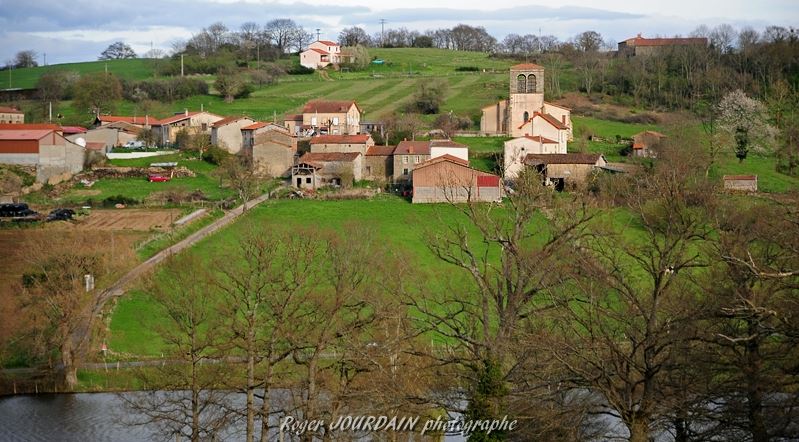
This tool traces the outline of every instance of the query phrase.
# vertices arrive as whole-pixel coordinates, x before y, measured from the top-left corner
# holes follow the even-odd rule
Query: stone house
[[[313,190],[325,186],[345,186],[350,185],[355,181],[359,181],[363,178],[361,172],[363,168],[363,155],[357,152],[350,152],[316,153],[310,152],[303,155],[292,168],[291,177],[292,185],[298,188]]]
[[[24,123],[25,113],[13,107],[8,107],[0,106],[0,124],[20,124]]]
[[[245,116],[239,117],[228,117],[221,120],[217,121],[211,125],[211,143],[233,154],[237,154],[242,150],[243,144],[243,140],[242,129],[255,123],[255,121]]]
[[[314,153],[347,152],[358,152],[365,156],[368,149],[376,144],[370,134],[359,134],[357,135],[323,135],[310,138],[310,151]]]
[[[54,184],[69,178],[83,169],[86,158],[86,152],[85,148],[68,140],[60,133],[52,129],[0,129],[0,163],[36,167],[36,178],[38,182]]]
[[[255,134],[253,140],[253,145],[244,149],[245,155],[249,155],[255,168],[261,172],[273,177],[287,177],[291,175],[292,167],[295,163],[298,147],[298,139],[281,130],[265,130],[265,131]]]
[[[528,154],[525,158],[524,162],[525,166],[531,167],[541,174],[544,181],[544,184],[554,186],[556,190],[562,190],[567,183],[577,184],[586,182],[589,176],[596,170],[607,167],[607,162],[602,154],[579,153],[567,153],[565,154]]]
[[[272,131],[276,131],[286,135],[290,135],[289,131],[283,126],[274,123],[256,122],[240,129],[242,138],[242,149],[246,151],[251,151],[251,149],[255,143],[255,139],[258,135]]]
[[[750,192],[756,192],[758,189],[758,175],[724,175],[723,177],[724,189],[726,190]]]
[[[417,165],[412,173],[413,190],[412,203],[437,203],[446,202],[455,203],[500,201],[502,196],[502,188],[501,181],[499,176],[477,170],[470,167],[468,161],[449,155],[444,155],[429,160]]]
[[[644,131],[634,135],[633,134],[632,155],[640,157],[651,157],[653,158],[657,156],[657,147],[668,137],[665,135],[655,131]]]
[[[305,131],[303,129],[303,114],[284,114],[284,126],[291,134],[295,136],[304,135]]]
[[[364,179],[381,183],[387,182],[393,178],[393,161],[395,146],[371,146],[365,154]]]
[[[223,119],[223,117],[205,111],[197,112],[190,112],[186,109],[184,112],[178,113],[171,117],[160,120],[156,123],[150,123],[160,144],[175,143],[178,132],[184,130],[191,135],[202,134],[210,135],[213,124]]]
[[[573,140],[573,127],[570,115],[570,109],[565,107],[544,101],[544,67],[530,63],[513,65],[509,71],[510,77],[509,98],[482,108],[481,127],[481,132],[488,135],[504,135],[515,138],[527,135],[534,136],[538,135],[561,141],[541,120],[534,124],[526,124],[533,118],[540,115],[547,124],[553,125],[560,130],[565,130],[564,142]],[[549,129],[549,133],[543,131]]]
[[[355,101],[339,101],[313,100],[305,104],[302,111],[303,118],[302,121],[301,132],[311,131],[315,134],[330,135],[352,135],[360,133],[360,121],[362,112]]]
[[[416,165],[420,164],[437,156],[449,155],[468,162],[468,147],[462,144],[447,140],[413,141],[404,140],[398,144],[394,152],[393,167],[393,178],[395,183],[409,183],[412,179],[412,173]]]
[[[635,56],[647,56],[656,54],[668,48],[679,47],[708,47],[708,39],[703,37],[691,38],[645,38],[639,33],[636,37],[628,39],[618,43],[618,55],[630,57]]]

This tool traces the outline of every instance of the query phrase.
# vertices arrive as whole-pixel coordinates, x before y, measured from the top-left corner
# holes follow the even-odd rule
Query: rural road
[[[197,231],[175,244],[161,251],[135,267],[109,287],[99,293],[91,310],[88,314],[88,320],[73,333],[73,341],[78,352],[81,353],[85,351],[84,345],[89,338],[94,320],[101,312],[106,302],[125,293],[131,283],[139,280],[157,265],[169,257],[191,246],[229,224],[244,213],[245,209],[250,209],[265,201],[269,198],[268,192],[229,211],[221,218]]]

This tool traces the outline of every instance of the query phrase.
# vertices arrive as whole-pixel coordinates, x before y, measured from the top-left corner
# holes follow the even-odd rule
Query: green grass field
[[[147,59],[128,59],[126,60],[114,60],[59,64],[29,68],[14,69],[10,73],[6,70],[0,78],[0,89],[11,88],[35,88],[38,80],[45,73],[54,71],[73,72],[80,74],[103,72],[107,71],[121,78],[133,80],[142,80],[153,76],[153,68],[152,61]],[[10,86],[9,83],[9,73],[10,75]]]

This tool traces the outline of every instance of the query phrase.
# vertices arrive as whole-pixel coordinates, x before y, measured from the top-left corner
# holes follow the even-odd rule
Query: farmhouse
[[[417,165],[427,161],[438,156],[449,155],[468,162],[468,147],[462,144],[447,140],[413,141],[404,140],[398,144],[394,152],[393,167],[393,175],[394,181],[400,183],[404,182],[407,183],[412,180],[412,172]]]
[[[758,189],[758,175],[724,175],[723,177],[724,189],[733,191],[756,192]]]
[[[297,130],[296,115],[286,116],[294,118],[286,121],[286,126],[292,133],[310,135],[316,134],[345,135],[352,135],[360,133],[361,110],[355,101],[336,101],[314,100],[309,102],[303,107],[302,116],[302,123]]]
[[[295,187],[303,189],[316,189],[320,187],[330,185],[334,186],[349,185],[362,179],[361,171],[363,167],[363,155],[357,152],[343,153],[338,152],[332,153],[315,153],[311,152],[303,155],[292,168],[291,181]]]
[[[173,116],[150,124],[152,125],[160,144],[175,143],[178,132],[185,131],[190,135],[203,134],[211,134],[211,126],[215,123],[223,119],[223,117],[205,111],[197,112],[190,112],[184,109],[184,112],[177,113]]]
[[[228,117],[211,124],[211,143],[233,154],[239,153],[243,146],[243,140],[242,129],[255,123],[255,121],[245,116],[239,117]]]
[[[19,124],[24,123],[24,112],[12,107],[0,107],[0,124]]]
[[[367,151],[365,155],[365,162],[364,179],[379,182],[387,182],[393,177],[393,161],[395,146],[372,146]]]
[[[1,128],[0,133],[0,163],[30,166],[36,166],[37,181],[53,183],[60,182],[83,169],[86,153],[85,148],[68,140],[58,131],[51,129],[36,129],[32,128],[18,129],[11,129]]]
[[[500,200],[502,195],[501,181],[499,176],[480,171],[469,167],[468,161],[449,155],[444,155],[429,160],[417,165],[412,173],[413,177],[413,203],[429,203],[448,202],[459,203],[463,202],[494,201]]]
[[[510,69],[510,93],[509,98],[482,108],[481,127],[481,132],[487,135],[504,135],[516,138],[527,135],[534,136],[544,136],[564,144],[573,138],[573,131],[569,108],[549,103],[544,101],[544,67],[530,63],[514,65]]]
[[[338,43],[326,40],[320,40],[314,42],[309,45],[308,49],[300,53],[300,64],[304,67],[311,69],[320,69],[329,66],[352,61],[352,56],[342,50]]]
[[[655,131],[643,131],[633,136],[632,153],[634,156],[645,157],[651,157],[653,158],[657,156],[657,147],[668,137],[665,135]]]
[[[506,178],[512,179],[518,176],[519,172],[524,168],[524,162],[528,154],[566,154],[566,145],[555,140],[550,139],[543,136],[528,136],[530,135],[509,140],[504,143],[504,174]]]
[[[708,47],[708,39],[703,37],[695,38],[645,38],[639,33],[636,37],[628,39],[618,43],[618,55],[630,57],[635,56],[646,56],[658,53],[668,48],[679,47]]]
[[[91,129],[81,134],[67,135],[67,139],[74,142],[79,138],[83,138],[87,143],[87,147],[92,143],[103,143],[103,152],[108,152],[114,147],[121,146],[130,141],[135,141],[142,129],[140,126],[129,123],[123,121],[119,121]],[[91,145],[96,146],[96,144]]]
[[[282,128],[276,129],[270,124],[260,127],[252,128],[262,123],[256,123],[241,132],[252,132],[252,146],[245,146],[243,150],[245,154],[250,156],[253,164],[256,169],[273,177],[287,177],[291,175],[291,171],[294,164],[298,149],[298,139],[290,135]]]
[[[285,127],[274,123],[256,122],[240,129],[242,138],[242,149],[246,151],[251,149],[255,143],[255,137],[261,134],[271,131],[276,131],[288,136],[291,133]]]
[[[556,190],[562,190],[566,183],[582,183],[586,181],[593,171],[606,167],[607,163],[603,155],[599,154],[575,153],[567,153],[565,154],[529,154],[525,157],[524,164],[535,169],[543,177],[545,185],[554,185]]]

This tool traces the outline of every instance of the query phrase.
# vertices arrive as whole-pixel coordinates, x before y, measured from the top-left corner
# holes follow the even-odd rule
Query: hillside
[[[152,77],[153,73],[152,60],[146,59],[127,59],[125,60],[114,60],[59,64],[29,68],[14,69],[10,72],[4,72],[0,84],[1,89],[10,88],[35,88],[38,80],[45,73],[55,71],[75,72],[79,74],[102,72],[106,70],[122,78],[134,80],[139,80]],[[9,87],[9,74],[11,78],[11,83]]]

